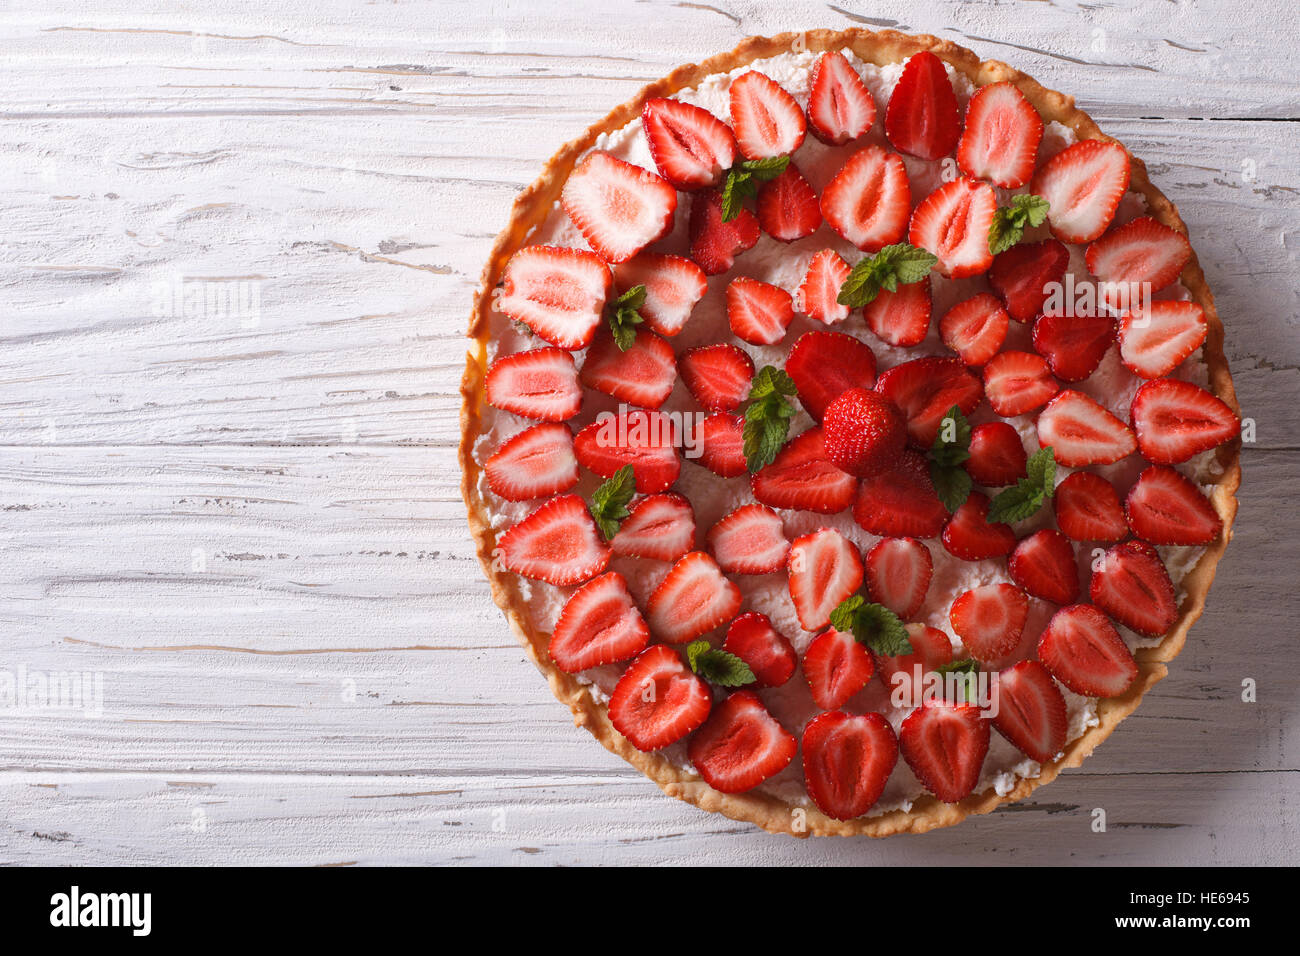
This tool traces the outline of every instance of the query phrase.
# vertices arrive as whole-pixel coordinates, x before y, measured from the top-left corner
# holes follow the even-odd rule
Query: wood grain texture
[[[1296,256],[1300,234],[1295,15],[1264,3],[929,4],[706,3],[286,3],[259,15],[226,0],[183,10],[169,3],[11,4],[0,14],[0,155],[6,177],[0,238],[0,624],[6,637],[0,670],[102,674],[103,713],[0,706],[0,862],[531,863],[1286,862],[1300,845],[1293,804],[1300,772],[1293,638],[1300,369]],[[761,32],[859,24],[932,32],[1005,60],[1068,93],[1141,157],[1182,212],[1218,301],[1239,398],[1259,430],[1244,450],[1240,517],[1206,612],[1169,676],[1094,757],[1028,802],[948,831],[880,842],[777,840],[670,800],[572,726],[504,628],[468,545],[454,448],[465,317],[480,264],[514,197],[558,145],[652,78]],[[187,309],[194,290],[235,297]],[[1090,832],[1092,808],[1107,809],[1108,833]],[[1259,703],[1240,701],[1242,679],[1258,681]]]

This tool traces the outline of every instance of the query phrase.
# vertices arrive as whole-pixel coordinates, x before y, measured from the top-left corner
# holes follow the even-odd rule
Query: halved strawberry
[[[852,270],[847,262],[833,250],[825,249],[816,253],[810,261],[805,276],[797,294],[797,306],[801,312],[816,320],[828,325],[843,321],[851,311],[849,307],[838,302],[839,291]],[[874,371],[874,355],[871,363]]]
[[[1002,300],[1011,318],[1022,323],[1031,322],[1040,314],[1051,292],[1060,287],[1069,266],[1069,252],[1066,246],[1054,239],[1047,239],[1034,243],[1021,243],[996,255],[988,274],[989,284]]]
[[[1061,241],[1073,243],[1090,242],[1102,235],[1109,226],[1130,181],[1130,156],[1118,142],[1087,139],[1072,144],[1039,167],[1032,180],[1028,191],[1049,201],[1048,222],[1053,235]]]
[[[876,105],[862,78],[840,52],[824,52],[815,63],[811,74],[807,113],[809,130],[820,140],[831,145],[842,145],[865,134],[876,121]]]
[[[691,393],[702,406],[713,411],[733,411],[746,400],[755,368],[752,359],[741,349],[731,344],[715,344],[691,349],[682,354],[678,362],[678,369],[684,382]]]
[[[1059,605],[1067,605],[1077,601],[1080,592],[1079,571],[1074,550],[1069,540],[1061,532],[1050,529],[1041,529],[1020,541],[1008,560],[1008,571],[1013,581],[1029,594]]]
[[[790,242],[811,235],[823,223],[818,196],[793,162],[781,174],[759,186],[756,203],[758,221],[763,231],[773,238],[783,242]]]
[[[638,332],[632,345],[624,352],[618,345],[607,325],[594,338],[587,352],[580,374],[580,381],[588,387],[626,403],[652,409],[660,407],[671,394],[677,375],[676,356],[667,340],[649,331]]]
[[[675,561],[693,548],[695,539],[695,522],[693,510],[688,499],[676,493],[660,493],[643,497],[630,506],[628,518],[623,519],[618,531],[609,542],[614,555],[638,557],[662,561]]]
[[[891,699],[912,703],[920,700],[923,687],[917,680],[916,668],[920,669],[920,680],[927,674],[952,661],[953,652],[949,636],[937,628],[917,623],[906,625],[912,650],[910,654],[893,656],[875,656],[882,684],[890,690]]]
[[[822,528],[793,540],[787,559],[789,592],[801,625],[807,631],[819,630],[829,624],[831,612],[860,587],[864,579],[864,569],[861,557],[855,545],[833,528]],[[827,709],[837,705],[827,705]]]
[[[928,277],[918,282],[899,285],[895,291],[881,290],[873,300],[864,306],[863,313],[867,327],[879,338],[890,345],[903,346],[916,345],[923,341],[928,333],[932,312],[931,282]]]
[[[1167,571],[1156,550],[1144,542],[1131,540],[1110,548],[1099,562],[1093,573],[1090,586],[1090,595],[1094,604],[1117,621],[1135,631],[1148,636],[1162,635],[1172,626],[1178,615],[1173,586]]]
[[[910,186],[902,158],[875,145],[868,145],[854,153],[825,188],[821,198],[821,211],[825,221],[841,236],[862,250],[873,253],[888,245],[899,242],[906,236],[911,204]]]
[[[1117,493],[1111,483],[1099,475],[1083,471],[1072,473],[1057,485],[1053,499],[1053,506],[1058,527],[1069,538],[1080,542],[1094,541],[1109,543],[1117,542],[1128,535],[1129,530]]]
[[[999,416],[1012,417],[1025,414],[1045,404],[1057,394],[1059,385],[1051,373],[1046,360],[1038,354],[1020,351],[1006,351],[995,355],[983,368],[984,393],[993,409]]]
[[[930,449],[944,417],[953,405],[957,405],[964,415],[970,415],[979,404],[983,396],[981,381],[970,373],[958,358],[926,357],[905,362],[881,374],[875,386],[876,390],[894,403],[907,418],[909,436],[913,444],[922,449]]]
[[[1115,697],[1125,692],[1137,676],[1138,668],[1131,653],[1105,614],[1090,605],[1072,605],[1056,612],[1039,638],[1038,657],[1057,680],[1074,692],[1089,697]]]
[[[611,552],[580,495],[566,494],[551,499],[510,528],[497,541],[497,552],[502,566],[508,571],[562,587],[582,583],[604,571],[610,559]]]
[[[897,149],[926,160],[935,160],[950,154],[957,145],[959,134],[958,104],[944,64],[936,55],[928,51],[920,51],[909,58],[890,97],[885,116],[885,130],[887,138]]]
[[[614,263],[626,261],[671,230],[677,203],[676,189],[654,173],[617,158],[606,152],[596,151],[587,155],[570,174],[562,190],[561,206],[591,247],[606,261]]]
[[[1039,661],[1025,660],[999,672],[996,681],[998,709],[993,718],[994,727],[1018,749],[1040,763],[1050,762],[1064,747],[1067,739],[1068,717],[1064,698],[1048,670]]]
[[[923,606],[933,573],[933,559],[926,545],[913,537],[883,538],[871,548],[866,557],[866,579],[872,600],[887,607],[905,621],[913,619]]]
[[[684,190],[696,190],[719,185],[726,173],[735,162],[736,142],[731,129],[707,110],[673,99],[653,98],[646,101],[642,115],[643,125],[651,154],[662,176],[675,187]]]
[[[1119,319],[1118,334],[1121,361],[1126,367],[1143,378],[1154,379],[1168,375],[1204,343],[1209,330],[1203,308],[1194,302],[1174,300],[1156,300],[1138,312],[1127,312]]]
[[[665,578],[654,590],[647,602],[647,619],[653,634],[666,643],[679,644],[693,640],[734,617],[740,608],[741,596],[737,586],[725,576],[712,557],[705,552],[695,551],[685,555],[674,564]]]
[[[942,541],[949,553],[964,560],[975,561],[1005,556],[1011,553],[1016,544],[1016,536],[1010,526],[1004,523],[990,523],[987,519],[991,501],[979,491],[972,491],[965,502],[950,517],[942,532]]]
[[[763,505],[752,503],[740,507],[720,519],[706,534],[707,545],[722,569],[727,573],[762,574],[776,572],[784,567],[790,547],[781,517],[773,510]]]
[[[1003,81],[980,87],[971,97],[966,110],[964,128],[957,150],[957,164],[969,176],[990,181],[995,185],[1010,189],[1018,188],[1028,182],[1034,171],[1038,149],[1044,128],[1041,116],[1020,90],[1010,82]]]
[[[552,422],[561,422],[577,414],[582,405],[583,395],[574,361],[569,352],[549,347],[502,356],[494,361],[486,373],[485,388],[487,401],[494,407],[531,419]]]
[[[608,712],[611,723],[636,748],[643,751],[657,750],[676,742],[703,724],[709,715],[712,703],[712,694],[707,684],[691,671],[672,648],[662,644],[649,647],[623,672],[609,700]]]
[[[1012,484],[1027,475],[1027,456],[1020,436],[1014,427],[1005,422],[992,422],[975,426],[971,432],[969,447],[970,456],[964,464],[973,481],[986,487],[998,487]]]
[[[1071,389],[1063,389],[1040,413],[1037,423],[1040,446],[1053,446],[1053,454],[1057,464],[1069,467],[1113,463],[1132,453],[1138,445],[1130,427],[1084,393]]]
[[[749,790],[778,773],[790,763],[797,751],[797,742],[766,709],[756,692],[743,690],[734,692],[715,708],[709,719],[688,743],[688,757],[705,782],[721,793],[739,793]]]
[[[690,257],[709,275],[724,273],[732,268],[737,254],[753,247],[760,237],[759,223],[752,212],[744,208],[728,223],[722,220],[721,191],[715,189],[692,196],[689,225]]]
[[[561,611],[549,643],[549,654],[559,668],[568,673],[576,673],[589,668],[629,659],[644,650],[649,641],[649,630],[633,600],[622,575],[616,572],[607,572],[583,585],[571,595]]]
[[[886,537],[910,537],[929,538],[939,536],[948,518],[948,512],[936,493],[926,459],[916,452],[905,451],[894,470],[861,481],[853,507],[853,515],[856,522],[869,533]]]
[[[646,291],[644,303],[638,310],[647,328],[661,335],[674,336],[680,332],[689,318],[694,307],[703,297],[707,289],[707,277],[699,266],[689,259],[679,256],[644,252],[623,263],[618,264],[614,270],[615,283],[620,294],[642,284]]]
[[[506,500],[519,501],[555,495],[569,490],[577,483],[579,476],[578,463],[573,450],[573,435],[568,425],[561,423],[543,423],[523,430],[501,445],[483,465],[488,484],[493,493]]]
[[[964,592],[956,598],[950,608],[949,617],[952,628],[962,642],[968,653],[982,661],[992,661],[1010,654],[1018,646],[1028,615],[1028,597],[1020,588],[1008,583],[994,583],[980,586]]]
[[[756,678],[757,686],[774,687],[784,685],[793,674],[798,664],[798,656],[788,639],[774,628],[767,616],[754,612],[748,612],[737,617],[729,627],[722,648],[738,657],[748,665]]]
[[[742,276],[734,279],[728,284],[726,291],[727,316],[731,330],[739,338],[754,345],[772,345],[782,340],[795,314],[791,295],[780,287]]]
[[[969,366],[979,366],[985,364],[1001,349],[1009,328],[1009,316],[997,297],[986,291],[955,304],[939,321],[940,336],[945,345],[957,352],[963,363]]]
[[[924,786],[940,800],[949,803],[956,803],[971,793],[976,785],[990,742],[989,722],[981,717],[979,708],[971,704],[961,704],[936,699],[916,709],[903,721],[900,734],[901,755]]]
[[[1138,447],[1143,457],[1156,464],[1174,464],[1186,461],[1197,454],[1214,448],[1238,435],[1240,431],[1240,419],[1227,404],[1203,388],[1181,380],[1164,378],[1150,381],[1139,387],[1132,400],[1131,414]]]
[[[1144,470],[1129,492],[1125,504],[1126,520],[1136,536],[1154,545],[1205,545],[1216,539],[1222,529],[1222,520],[1194,482],[1169,466],[1154,465]]]
[[[939,258],[934,268],[942,275],[952,278],[960,278],[987,272],[994,261],[989,248],[989,232],[997,207],[997,197],[992,187],[987,183],[961,176],[940,186],[919,203],[912,215],[909,228],[909,240],[912,245],[927,249]]]
[[[568,350],[577,350],[587,347],[600,323],[612,283],[609,267],[597,254],[583,250],[530,245],[516,252],[505,268],[502,293],[497,302],[497,308],[510,318],[524,323],[535,333],[553,345]]]
[[[806,133],[806,124],[803,112],[794,97],[769,77],[751,69],[735,78],[731,83],[729,93],[732,124],[737,144],[746,159],[760,159],[791,154],[802,144]]]
[[[786,361],[785,370],[795,383],[799,400],[811,417],[820,423],[831,402],[843,392],[854,387],[871,388],[876,378],[876,357],[869,346],[850,335],[834,332],[812,331],[803,334],[796,340]]]
[[[837,468],[826,457],[822,428],[814,427],[789,440],[772,462],[751,476],[751,490],[756,500],[775,508],[805,510],[823,514],[833,514],[846,510],[852,504],[856,490],[856,479]]]
[[[842,706],[868,684],[874,672],[874,661],[871,652],[850,633],[829,629],[818,636],[809,644],[802,660],[802,668],[814,702],[821,710],[833,710]]]
[[[677,448],[678,437],[672,420],[656,411],[633,409],[619,414],[603,413],[576,435],[574,441],[575,454],[582,465],[603,478],[611,478],[622,466],[631,465],[634,471],[636,491],[643,493],[663,492],[675,482],[680,472],[680,460]]]
[[[826,815],[835,819],[847,820],[862,816],[878,801],[899,756],[898,740],[890,723],[878,713],[851,715],[841,712],[818,714],[805,728],[802,740],[804,776],[809,796]]]
[[[822,427],[827,458],[837,467],[853,476],[870,477],[893,469],[907,444],[906,424],[894,405],[872,389],[854,388],[842,393],[827,409]]]
[[[717,413],[707,417],[699,424],[696,436],[698,451],[698,463],[718,476],[725,478],[737,477],[747,472],[747,461],[743,448],[743,417],[726,413]]]
[[[1032,337],[1034,350],[1046,359],[1053,374],[1063,381],[1072,383],[1086,380],[1098,367],[1114,340],[1114,323],[1110,316],[1102,314],[1074,315],[1044,314],[1034,323]]]
[[[1150,283],[1150,291],[1159,291],[1175,282],[1193,254],[1187,236],[1148,216],[1144,216],[1112,229],[1091,244],[1085,254],[1088,271],[1104,282],[1123,283]]]

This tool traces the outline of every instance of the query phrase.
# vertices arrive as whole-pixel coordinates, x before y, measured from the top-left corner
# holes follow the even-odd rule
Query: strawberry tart
[[[1175,206],[1149,182],[1144,165],[1064,97],[1011,68],[934,37],[853,30],[751,38],[729,53],[673,71],[561,149],[520,198],[487,263],[471,319],[460,450],[470,527],[495,597],[516,636],[580,725],[673,796],[775,832],[879,836],[945,826],[1025,796],[1089,755],[1163,676],[1201,610],[1235,517],[1240,423],[1213,300]]]

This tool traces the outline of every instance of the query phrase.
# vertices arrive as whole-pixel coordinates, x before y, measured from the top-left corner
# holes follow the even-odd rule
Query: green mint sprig
[[[970,456],[971,426],[958,406],[954,405],[949,409],[940,423],[938,434],[928,453],[931,480],[940,499],[950,513],[956,512],[967,499],[972,488],[972,478],[962,465]]]
[[[638,310],[643,306],[646,298],[646,286],[636,285],[625,292],[612,302],[607,310],[607,321],[616,344],[620,350],[626,352],[634,344],[637,332],[636,326],[642,323],[643,319]]]
[[[629,464],[618,469],[612,477],[600,485],[594,492],[588,505],[588,509],[606,540],[611,540],[617,533],[621,524],[630,514],[628,506],[635,492],[635,482],[633,466]]]
[[[736,655],[721,649],[714,649],[707,641],[697,640],[687,645],[687,660],[692,671],[711,683],[725,687],[736,687],[755,682],[756,677],[749,665]]]
[[[1013,247],[1020,242],[1026,227],[1036,227],[1042,225],[1046,220],[1049,207],[1048,201],[1039,196],[1031,194],[1012,196],[1011,204],[996,211],[989,229],[988,240],[989,252],[995,255]]]
[[[797,411],[791,399],[798,393],[795,383],[785,371],[765,365],[755,376],[751,384],[742,432],[744,452],[749,472],[754,473],[772,462],[785,442],[789,429],[790,420]]]
[[[784,172],[790,161],[789,155],[752,160],[744,160],[734,166],[729,170],[723,186],[721,208],[723,222],[730,222],[741,212],[745,200],[756,196],[758,189],[758,183],[772,180]]]
[[[838,303],[853,308],[862,307],[874,300],[881,291],[895,292],[900,284],[912,284],[924,280],[938,260],[936,256],[928,251],[905,242],[883,247],[874,256],[866,257],[855,264],[840,289],[837,299]]]
[[[895,656],[912,653],[912,648],[905,625],[895,613],[882,605],[868,602],[859,594],[854,594],[844,600],[830,615],[831,625],[838,631],[852,633],[855,639],[866,646],[874,653],[886,656]]]
[[[1011,524],[1025,519],[1036,513],[1042,505],[1054,496],[1056,464],[1052,446],[1047,446],[1030,456],[1026,466],[1027,476],[1020,479],[1017,484],[1002,491],[992,501],[987,518],[988,523],[1004,523]]]

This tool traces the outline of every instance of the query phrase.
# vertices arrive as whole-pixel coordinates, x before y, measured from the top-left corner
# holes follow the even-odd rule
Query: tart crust
[[[911,808],[840,822],[821,813],[814,804],[793,805],[765,793],[722,794],[657,753],[643,753],[632,746],[610,723],[606,710],[575,677],[559,670],[546,654],[550,634],[536,629],[510,575],[493,567],[492,555],[496,542],[478,486],[480,469],[471,452],[481,431],[492,294],[500,282],[505,263],[547,217],[575,163],[603,133],[616,131],[640,116],[644,101],[697,85],[703,78],[786,52],[852,49],[861,60],[883,66],[900,60],[929,49],[979,86],[1001,81],[1015,83],[1047,122],[1056,121],[1072,129],[1077,139],[1117,140],[1103,133],[1088,115],[1075,107],[1073,98],[1045,88],[1027,75],[997,60],[983,60],[970,50],[934,36],[854,29],[842,31],[819,30],[748,38],[731,51],[677,69],[644,89],[563,147],[548,161],[540,177],[516,198],[509,223],[496,240],[482,274],[469,323],[470,344],[462,387],[461,442],[459,451],[470,530],[494,598],[530,658],[547,679],[555,696],[569,707],[578,726],[586,727],[605,747],[639,769],[669,795],[769,831],[797,835],[886,836],[902,832],[922,832],[955,824],[969,815],[987,813],[1025,797],[1069,767],[1076,767],[1137,707],[1146,691],[1167,674],[1166,664],[1182,650],[1189,628],[1200,616],[1219,561],[1231,537],[1240,480],[1239,439],[1219,447],[1216,454],[1221,473],[1209,497],[1223,524],[1223,530],[1180,584],[1185,592],[1176,622],[1158,645],[1136,651],[1140,674],[1124,696],[1097,701],[1098,724],[1068,744],[1059,759],[1042,765],[1038,778],[1025,778],[1005,796],[990,788],[949,805],[928,794],[916,799]],[[1180,278],[1192,299],[1204,308],[1209,328],[1204,349],[1211,391],[1240,413],[1223,348],[1223,327],[1194,251]],[[1133,156],[1130,190],[1144,195],[1150,215],[1185,235],[1187,231],[1175,205],[1150,182],[1143,161]]]

